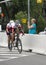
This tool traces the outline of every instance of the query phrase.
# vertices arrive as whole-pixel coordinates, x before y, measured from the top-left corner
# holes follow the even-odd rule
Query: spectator
[[[46,30],[46,26],[44,30],[45,32]]]
[[[46,35],[46,28],[45,26],[44,31],[39,32],[40,35]]]
[[[28,29],[29,29],[28,33],[31,34],[36,34],[36,19],[32,18],[34,19],[31,19],[31,26],[28,21]]]

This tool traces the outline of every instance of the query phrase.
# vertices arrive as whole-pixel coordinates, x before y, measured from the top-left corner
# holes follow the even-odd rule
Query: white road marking
[[[2,56],[17,56],[15,55],[22,56],[28,56],[23,54],[22,55],[18,54],[0,54]]]
[[[19,57],[8,57],[8,58],[6,57],[4,58],[4,57],[2,59],[0,59],[0,61],[8,61],[8,60],[11,60]],[[7,59],[6,58],[7,58]]]
[[[0,61],[4,61],[4,59],[0,59]]]
[[[0,55],[1,59],[0,57],[0,63],[2,61],[6,61],[18,58],[24,57],[25,56],[29,56],[25,54],[17,54],[10,52],[12,53],[7,52],[9,53],[5,52],[3,53],[4,52],[1,53],[0,51]]]
[[[15,57],[4,57],[1,59],[0,60],[1,61],[6,61],[18,58],[24,57],[25,55],[18,57],[13,56]],[[7,58],[7,59],[6,60],[6,58]]]
[[[0,49],[0,63],[2,61],[6,61],[19,58],[31,55],[31,56],[35,54],[31,53],[22,52],[20,55],[17,50],[12,50],[12,51],[11,53],[8,49],[4,48],[6,49]]]

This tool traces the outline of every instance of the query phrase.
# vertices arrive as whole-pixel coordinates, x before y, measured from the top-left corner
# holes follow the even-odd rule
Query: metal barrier
[[[0,46],[8,47],[7,46],[7,37],[6,32],[0,32]]]
[[[34,52],[42,54],[46,54],[46,35],[42,35],[34,34],[36,35],[31,34],[33,35],[29,34],[26,34],[22,37],[21,38],[22,42],[23,50],[30,50],[31,48],[32,52]]]
[[[1,24],[0,26],[0,31],[2,31]]]
[[[20,40],[21,38],[23,50],[27,50],[32,49],[32,52],[34,52],[42,54],[46,54],[46,35],[42,35],[34,34],[36,35],[31,34],[33,35],[29,34],[26,34],[22,36],[20,34]],[[0,46],[7,46],[7,37],[6,32],[0,32]]]

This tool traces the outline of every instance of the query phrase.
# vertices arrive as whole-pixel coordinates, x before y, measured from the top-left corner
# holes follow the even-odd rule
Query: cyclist
[[[15,28],[16,30],[15,26],[15,22],[13,20],[9,20],[11,21],[7,24],[6,28],[6,32],[8,37],[8,47],[11,51],[12,49],[12,45],[15,35]],[[11,40],[11,44],[10,46],[10,42]]]
[[[15,23],[13,20],[9,20],[11,21],[7,24],[6,28],[6,32],[8,37],[8,47],[11,51],[12,49],[12,43],[14,46],[13,42],[15,37],[15,33],[19,33],[17,34],[21,33],[24,34],[24,32],[20,23],[17,19]],[[11,40],[11,44],[10,46],[10,42]]]
[[[17,27],[20,35],[21,33],[24,34],[24,31],[22,26],[19,21],[20,20],[17,20],[15,21],[16,29]]]

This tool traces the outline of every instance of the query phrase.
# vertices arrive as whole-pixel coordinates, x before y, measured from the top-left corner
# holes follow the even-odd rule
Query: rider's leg
[[[10,48],[10,35],[8,35],[8,48]]]
[[[14,47],[14,43],[13,42],[15,37],[15,33],[14,33],[12,34],[11,35],[11,42],[13,45]]]

